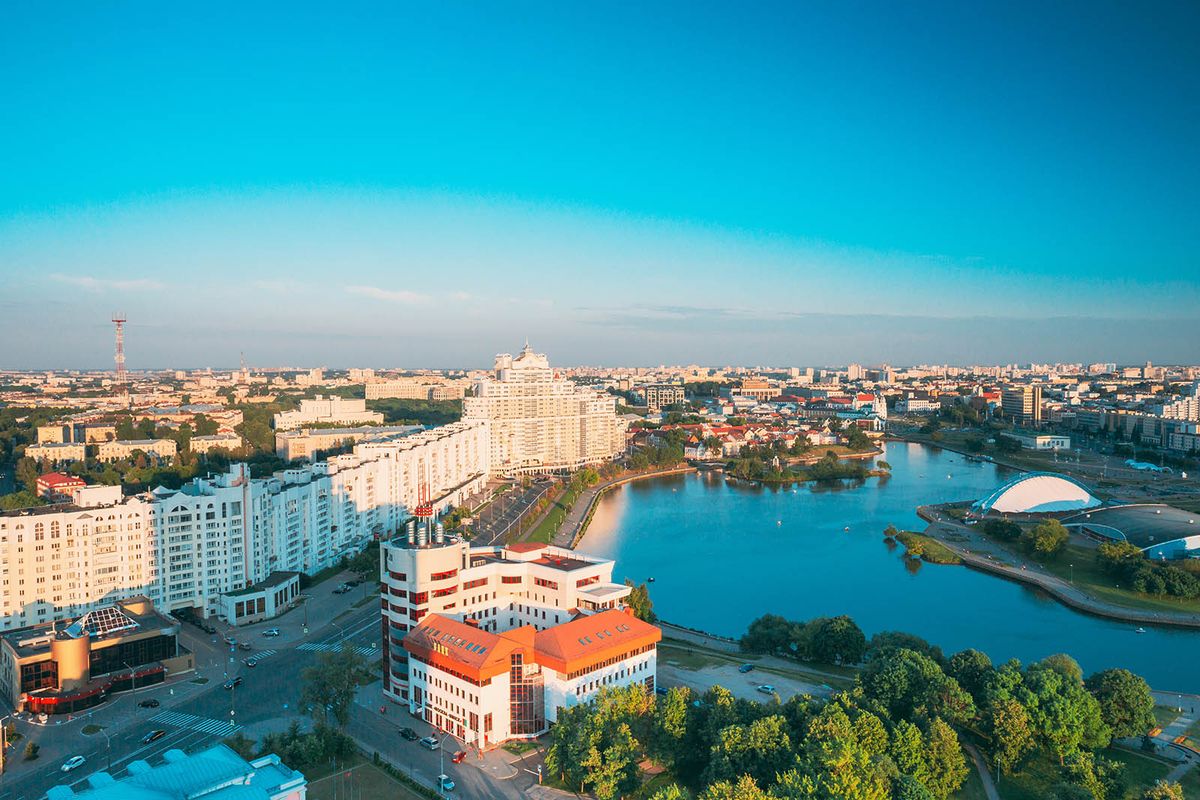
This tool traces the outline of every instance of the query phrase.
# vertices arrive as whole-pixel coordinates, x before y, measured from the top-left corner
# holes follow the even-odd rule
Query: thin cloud
[[[89,292],[144,290],[159,290],[165,288],[162,282],[150,279],[107,279],[81,275],[68,275],[56,273],[51,275],[51,279],[57,282],[77,287]]]
[[[293,294],[302,292],[310,288],[307,284],[291,281],[281,280],[277,281],[269,280],[256,280],[253,285],[257,289],[279,293],[284,293]]]
[[[420,304],[428,302],[430,298],[426,295],[405,290],[391,290],[378,287],[358,285],[346,287],[346,292],[388,302],[407,304]]]

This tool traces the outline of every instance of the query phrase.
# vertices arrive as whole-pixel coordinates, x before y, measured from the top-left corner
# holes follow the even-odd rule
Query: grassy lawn
[[[919,556],[923,561],[936,564],[953,565],[961,564],[962,560],[952,551],[940,542],[934,539],[912,531],[900,531],[897,535],[898,540],[904,545],[909,553],[915,556]]]
[[[1040,758],[1030,762],[1019,774],[1002,778],[998,789],[1003,800],[1041,800],[1050,796],[1052,787],[1061,780],[1061,772],[1054,758]],[[1167,763],[1126,750],[1111,748],[1100,752],[1103,757],[1125,764],[1124,779],[1127,787],[1124,794],[1109,800],[1135,800],[1159,779],[1165,777],[1171,768]]]
[[[1094,549],[1072,541],[1058,558],[1042,565],[1046,571],[1068,581],[1073,578],[1075,584],[1099,599],[1118,605],[1137,610],[1187,612],[1200,613],[1200,600],[1180,600],[1143,595],[1114,585],[1111,578],[1101,570],[1097,563]],[[1013,550],[1014,557],[1027,562],[1031,560],[1028,556]]]
[[[549,543],[557,532],[558,527],[578,498],[581,492],[569,488],[554,500],[544,518],[524,537],[525,541]]]
[[[647,780],[636,790],[627,796],[630,800],[645,800],[651,797],[660,790],[673,785],[678,785],[683,788],[669,772],[665,771],[651,777]]]
[[[1190,798],[1200,798],[1200,767],[1193,766],[1179,781],[1183,788],[1185,797]]]
[[[93,723],[89,723],[82,728],[81,732],[83,735],[90,736],[100,732],[104,729],[104,727]]]
[[[307,794],[308,800],[332,800],[345,797],[384,798],[398,798],[402,800],[423,800],[422,796],[413,791],[370,763],[364,762],[348,769],[342,769],[335,775],[331,775],[314,780],[310,779]]]
[[[1157,726],[1163,728],[1167,726],[1176,719],[1179,715],[1178,711],[1174,707],[1162,706],[1156,705],[1153,711]]]
[[[1200,499],[1172,499],[1168,501],[1170,505],[1188,511],[1196,513],[1200,513]]]
[[[515,755],[520,755],[537,749],[537,745],[527,741],[514,741],[503,745],[503,749],[508,752]]]

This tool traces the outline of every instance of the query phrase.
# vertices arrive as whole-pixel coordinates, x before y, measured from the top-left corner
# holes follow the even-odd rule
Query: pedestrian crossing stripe
[[[166,711],[151,718],[151,722],[158,722],[176,727],[225,737],[230,736],[240,730],[242,726],[233,724],[227,721],[203,717],[182,712]]]
[[[248,660],[261,661],[269,656],[274,655],[277,651],[273,649],[267,649],[252,654],[248,658]]]
[[[338,652],[343,649],[341,644],[316,643],[306,642],[297,647],[298,650],[307,651],[330,652]],[[360,655],[365,656],[369,656],[376,652],[375,649],[367,646],[358,646],[351,649]]]

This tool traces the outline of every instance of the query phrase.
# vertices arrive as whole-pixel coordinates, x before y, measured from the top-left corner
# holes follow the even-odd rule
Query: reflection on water
[[[617,559],[617,577],[642,581],[655,576],[652,594],[658,613],[667,620],[728,635],[739,635],[750,620],[768,611],[799,619],[846,613],[854,617],[868,634],[882,630],[905,630],[921,635],[950,653],[968,647],[983,649],[999,662],[1015,656],[1026,662],[1057,652],[1071,653],[1088,672],[1121,665],[1142,673],[1157,688],[1200,691],[1200,632],[1158,629],[1136,636],[1133,625],[1094,618],[1071,611],[1038,590],[959,567],[906,563],[901,548],[880,545],[885,526],[920,530],[925,526],[914,513],[918,504],[978,498],[1007,479],[1009,473],[993,464],[968,461],[958,454],[918,445],[890,442],[884,457],[893,466],[891,478],[793,487],[769,487],[730,481],[715,473],[679,475],[628,484],[611,491],[600,501],[581,550]]]

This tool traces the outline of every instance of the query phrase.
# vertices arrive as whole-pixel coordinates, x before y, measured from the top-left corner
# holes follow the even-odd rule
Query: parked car
[[[78,755],[71,757],[64,762],[61,767],[61,772],[69,772],[82,766],[86,761],[86,757]]]
[[[166,735],[166,730],[160,729],[152,731],[142,738],[141,743],[144,744],[149,744]]]
[[[657,686],[655,689],[655,693],[658,695],[664,696],[668,694],[669,690],[663,686]]]
[[[776,690],[774,686],[769,684],[765,684],[757,686],[757,691],[761,692],[765,694],[775,694]]]
[[[467,755],[467,751],[458,751],[453,755],[452,759],[452,763],[459,764],[463,762]]]
[[[263,636],[270,637],[278,637],[280,634],[280,628],[275,627],[264,630],[262,633]]]
[[[225,689],[230,690],[242,684],[242,679],[240,676],[229,680],[224,683],[223,685]]]
[[[452,791],[455,787],[454,781],[444,774],[438,776],[439,783],[442,791],[445,792]]]
[[[440,744],[436,737],[430,736],[421,739],[419,743],[424,747],[432,751],[440,749]]]
[[[336,587],[333,591],[334,594],[344,594],[352,591],[353,587],[347,583],[343,583]]]
[[[400,736],[404,739],[410,741],[416,741],[419,737],[415,730],[408,727],[400,729]]]
[[[223,637],[226,644],[233,646],[237,644],[237,640],[229,635]]]
[[[755,669],[754,665],[746,663],[748,664],[743,664],[737,669],[741,673],[749,673]]]
[[[141,701],[139,704],[140,707],[145,708],[158,708],[160,705],[160,701],[153,698],[152,698]]]

